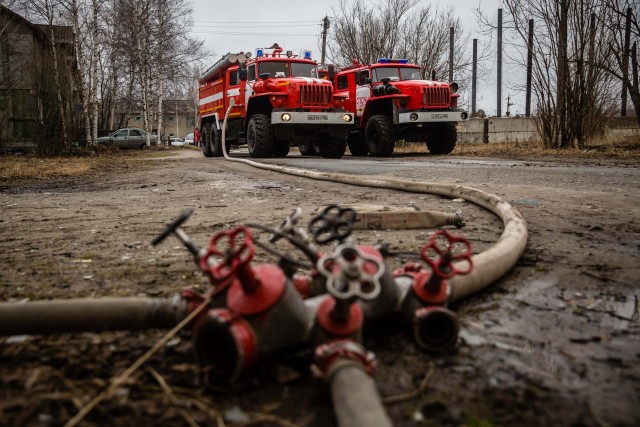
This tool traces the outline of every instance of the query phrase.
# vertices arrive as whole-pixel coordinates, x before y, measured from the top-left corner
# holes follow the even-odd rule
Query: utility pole
[[[454,27],[450,27],[450,44],[449,49],[450,47],[449,58],[449,82],[453,82],[453,73],[454,65],[453,67],[454,53],[454,42],[455,38],[454,33]]]
[[[322,43],[321,64],[325,64],[326,48],[326,42],[327,32],[330,26],[330,22],[328,17],[326,15],[323,19]]]
[[[498,10],[498,30],[497,41],[497,110],[496,114],[499,118],[502,115],[501,111],[502,73],[502,13],[503,11],[500,7]]]
[[[630,45],[630,33],[631,27],[632,9],[629,7],[627,10],[625,25],[625,29],[622,66],[623,82],[622,86],[621,101],[621,116],[627,116],[627,85],[629,69]]]
[[[532,79],[533,60],[534,24],[534,20],[530,18],[529,23],[528,37],[527,54],[527,68],[526,89],[525,116],[530,118],[531,112],[531,101]]]
[[[476,97],[477,91],[476,93],[477,85],[477,45],[478,39],[473,39],[473,51],[472,74],[472,113],[471,117],[476,117]]]

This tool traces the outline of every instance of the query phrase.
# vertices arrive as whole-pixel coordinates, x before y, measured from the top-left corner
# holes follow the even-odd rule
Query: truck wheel
[[[222,144],[221,131],[217,129],[213,129],[211,132],[211,146],[212,156],[219,157],[223,156]],[[227,154],[230,150],[230,143],[226,143]]]
[[[324,158],[342,158],[346,150],[346,138],[334,138],[329,138],[328,142],[318,144],[318,151],[320,156]]]
[[[351,153],[351,155],[356,156],[366,156],[368,153],[367,146],[362,133],[360,132],[351,132],[348,137],[347,144]]]
[[[209,124],[203,127],[201,134],[201,142],[200,140],[202,150],[205,157],[213,157],[213,151],[211,145],[211,128]]]
[[[284,140],[276,140],[274,145],[274,149],[273,156],[276,157],[286,157],[288,154],[290,149],[290,145],[288,141]]]
[[[263,114],[257,114],[252,116],[247,127],[247,143],[249,154],[253,158],[272,157],[274,153],[274,138],[269,117]]]
[[[313,141],[309,140],[303,144],[301,144],[298,146],[301,154],[305,156],[315,156],[317,155]]]
[[[448,122],[450,123],[441,123],[435,124],[431,133],[431,137],[427,140],[426,144],[428,149],[431,154],[448,154],[452,152],[455,147],[457,139],[457,128],[455,123]]]
[[[393,126],[390,118],[385,115],[374,115],[369,120],[366,126],[365,135],[366,146],[371,156],[382,157],[388,157],[393,153],[395,142],[393,131]]]

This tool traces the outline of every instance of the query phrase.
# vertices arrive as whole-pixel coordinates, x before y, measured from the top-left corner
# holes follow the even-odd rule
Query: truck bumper
[[[279,111],[271,113],[271,123],[275,125],[287,125],[291,124],[296,125],[309,125],[313,126],[332,125],[352,125],[354,121],[354,116],[352,113],[342,112],[301,112]]]
[[[398,120],[397,124],[421,123],[444,122],[455,122],[468,120],[468,113],[461,111],[428,112],[422,111],[414,111],[412,112],[404,112],[398,114]]]

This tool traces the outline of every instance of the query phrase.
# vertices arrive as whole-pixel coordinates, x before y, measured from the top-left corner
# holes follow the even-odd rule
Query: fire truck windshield
[[[259,71],[258,75],[263,75],[261,74],[268,73],[272,78],[285,77],[289,77],[289,64],[286,62],[277,62],[263,62],[259,63]]]
[[[389,78],[391,82],[392,81],[407,80],[416,80],[420,79],[420,69],[416,68],[404,67],[378,67],[373,70],[373,81],[378,82],[385,78]]]
[[[271,78],[298,77],[304,77],[317,78],[318,76],[316,64],[292,62],[291,63],[279,61],[270,62],[266,61],[264,62],[260,62],[259,67],[259,75],[266,73],[269,73]]]
[[[314,64],[291,62],[292,77],[303,77],[316,78],[318,77],[317,68]]]

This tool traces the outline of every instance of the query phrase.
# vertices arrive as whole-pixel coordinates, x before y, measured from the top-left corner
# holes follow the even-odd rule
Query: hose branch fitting
[[[355,303],[359,300],[371,301],[377,298],[381,291],[380,279],[385,271],[385,266],[381,259],[365,253],[357,246],[351,243],[344,243],[337,246],[332,254],[325,254],[318,260],[317,267],[319,273],[324,277],[327,291],[329,294],[320,304],[316,315],[317,323],[327,337],[351,337],[359,340],[363,318],[361,306]]]

